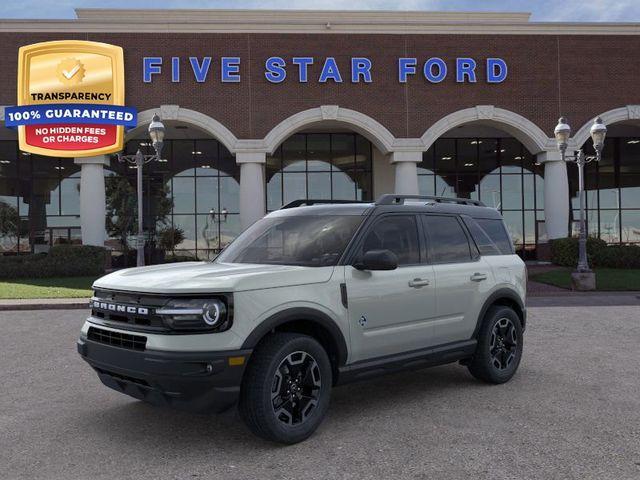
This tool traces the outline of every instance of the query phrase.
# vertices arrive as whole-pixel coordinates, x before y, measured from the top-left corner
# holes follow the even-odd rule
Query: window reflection
[[[418,165],[419,187],[420,194],[450,197],[460,197],[480,200],[486,205],[501,211],[519,253],[524,255],[534,250],[540,241],[546,241],[544,229],[539,233],[537,218],[544,218],[543,169],[535,165],[534,158],[517,139],[509,138],[440,138],[423,156],[423,161]]]
[[[585,188],[587,212],[587,229],[589,234],[600,238],[609,243],[640,243],[637,231],[637,213],[640,208],[640,139],[631,137],[608,137],[604,148],[601,161],[588,164],[585,170]],[[579,214],[578,179],[577,167],[573,164],[568,164],[568,175],[572,209],[570,213],[573,227],[573,232],[577,234]],[[583,147],[586,152],[593,152],[591,139]]]
[[[304,133],[291,136],[272,155],[267,157],[265,170],[266,174],[267,211],[272,211],[294,200],[307,199],[372,200],[372,162],[371,143],[362,136],[352,133]]]

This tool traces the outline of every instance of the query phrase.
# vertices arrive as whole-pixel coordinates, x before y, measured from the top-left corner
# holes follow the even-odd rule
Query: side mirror
[[[352,266],[359,270],[395,270],[398,266],[398,258],[392,251],[384,249],[378,250],[370,250],[364,253],[364,255]]]

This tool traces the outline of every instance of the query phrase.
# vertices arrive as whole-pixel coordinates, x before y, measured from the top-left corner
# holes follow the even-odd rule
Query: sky
[[[394,10],[452,11],[511,11],[532,13],[531,21],[596,22],[640,22],[640,0],[320,0],[130,0],[20,0],[3,2],[0,12],[0,18],[75,18],[74,8],[226,8],[263,9],[311,9]]]

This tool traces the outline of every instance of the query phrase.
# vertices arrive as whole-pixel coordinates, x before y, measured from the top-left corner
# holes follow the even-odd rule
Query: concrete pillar
[[[562,161],[560,152],[551,151],[549,152],[543,152],[537,155],[537,162],[544,164],[544,192],[545,214],[545,222],[547,233],[549,239],[564,238],[568,236],[569,209],[569,189],[566,162]]]
[[[103,167],[109,165],[109,158],[105,155],[101,156],[82,158],[76,158],[75,163],[81,166],[80,197],[80,213],[82,241],[83,245],[87,245],[104,246],[105,238],[106,205],[105,190],[105,185]]]
[[[265,192],[264,165],[266,161],[266,154],[263,152],[238,152],[236,155],[236,161],[240,166],[240,198],[239,200],[241,229],[245,229],[264,216],[266,211],[265,202]]]
[[[395,167],[395,189],[394,193],[399,194],[415,195],[419,194],[417,168],[417,164],[422,161],[422,151],[401,151],[391,153],[391,162]]]

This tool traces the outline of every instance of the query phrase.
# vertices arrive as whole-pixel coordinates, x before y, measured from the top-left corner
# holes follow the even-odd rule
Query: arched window
[[[368,200],[372,200],[372,144],[358,133],[299,133],[288,138],[272,155],[267,157],[266,168],[266,179],[267,211],[273,211],[294,200],[303,199]]]
[[[420,193],[426,195],[469,198],[482,201],[488,206],[498,209],[504,218],[518,252],[524,256],[533,256],[537,244],[545,239],[541,226],[544,220],[543,185],[543,168],[535,164],[535,159],[518,140],[511,138],[486,138],[470,137],[468,138],[439,138],[423,156],[423,160],[418,166],[419,183]]]

